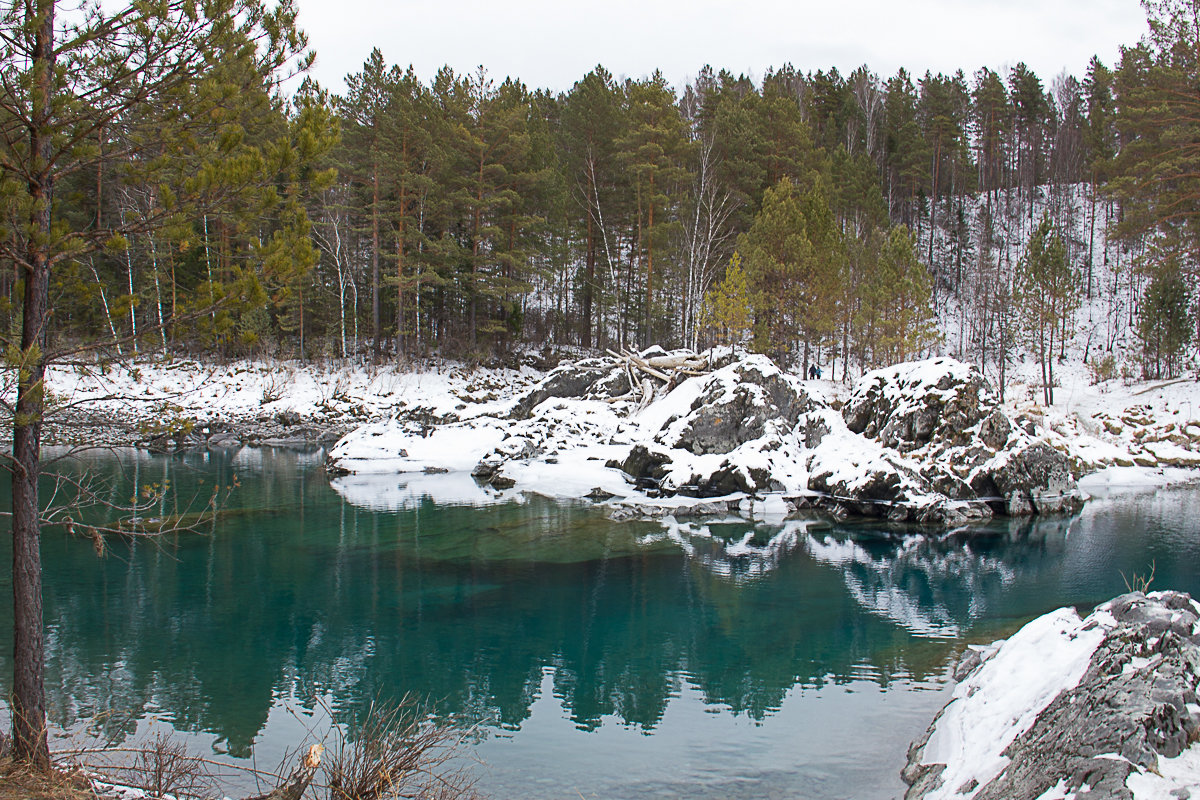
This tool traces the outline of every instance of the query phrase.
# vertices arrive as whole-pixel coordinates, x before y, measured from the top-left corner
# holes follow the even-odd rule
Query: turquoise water
[[[1093,503],[1075,520],[999,523],[945,536],[822,521],[613,522],[589,503],[502,502],[450,475],[328,481],[319,451],[248,450],[167,458],[128,453],[93,457],[86,466],[122,499],[136,486],[169,481],[180,496],[207,495],[213,485],[239,484],[205,532],[155,540],[113,541],[102,559],[88,540],[49,533],[43,545],[51,718],[61,736],[132,740],[166,726],[184,734],[194,750],[239,763],[273,767],[311,731],[354,716],[372,697],[411,694],[429,698],[443,718],[473,729],[480,787],[497,797],[739,797],[882,798],[898,796],[905,749],[946,699],[947,669],[966,643],[1003,637],[1029,618],[1064,604],[1089,606],[1125,590],[1124,576],[1154,572],[1154,586],[1200,592],[1200,490],[1192,488]],[[11,675],[11,636],[0,638],[0,691]],[[0,580],[0,619],[12,619],[7,573]]]

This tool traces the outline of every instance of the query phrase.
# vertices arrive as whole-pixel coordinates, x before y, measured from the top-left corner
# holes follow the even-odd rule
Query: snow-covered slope
[[[1200,708],[1194,695],[1200,675],[1200,604],[1178,592],[1133,593],[1109,601],[1083,620],[1073,609],[1059,609],[1034,620],[1006,641],[973,650],[959,670],[965,673],[951,700],[912,749],[903,776],[910,785],[906,800],[976,800],[1008,798],[1058,799],[1092,797],[1149,799],[1186,797],[1200,790]]]

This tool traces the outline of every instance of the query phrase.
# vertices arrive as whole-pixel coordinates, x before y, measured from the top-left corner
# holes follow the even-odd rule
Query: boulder
[[[712,377],[681,423],[672,426],[660,440],[669,446],[680,448],[697,455],[729,453],[745,443],[758,439],[769,433],[794,428],[801,414],[816,408],[817,404],[800,388],[791,382],[766,358],[759,356],[750,358]]]
[[[670,454],[665,452],[659,448],[652,449],[641,443],[633,447],[627,457],[622,462],[610,461],[607,466],[618,467],[636,481],[641,486],[648,486],[656,488],[666,473],[665,465],[671,462]]]
[[[972,659],[954,677],[965,682],[923,737],[912,745],[902,776],[909,785],[906,800],[960,793],[978,800],[1043,797],[1073,797],[1134,798],[1129,779],[1168,782],[1159,776],[1160,759],[1177,757],[1200,737],[1200,706],[1196,705],[1196,688],[1200,680],[1200,608],[1188,595],[1177,592],[1142,593],[1133,591],[1099,607],[1093,615],[1061,630],[1065,639],[1102,634],[1074,686],[1064,674],[1061,689],[1043,708],[1014,709],[1010,718],[1013,739],[999,754],[974,753],[980,764],[954,763],[953,752],[941,754],[949,763],[930,763],[923,758],[940,721],[953,714],[950,706],[980,691],[1002,696],[1007,690],[1004,681],[1020,681],[1016,675],[988,669],[989,662],[1003,654],[1008,643]],[[997,774],[988,771],[982,762],[1001,754],[1007,763]],[[952,725],[955,730],[992,721],[963,718],[961,712]],[[1160,796],[1189,796],[1164,785]],[[1030,721],[1023,730],[1015,730],[1021,719]]]
[[[760,491],[782,488],[771,480],[769,471],[764,468],[741,465],[725,460],[713,471],[704,475],[693,475],[687,484],[678,488],[679,494],[704,498],[718,497],[738,493],[754,494]]]
[[[879,440],[883,445],[903,451],[924,445],[936,437],[945,440],[961,439],[967,429],[976,425],[996,408],[997,403],[985,378],[975,367],[947,357],[900,364],[868,373],[859,381],[843,409],[843,416],[850,431]]]
[[[979,437],[991,450],[1000,450],[1005,447],[1014,429],[1014,425],[1002,411],[998,408],[980,422],[979,429]]]
[[[503,440],[490,452],[481,459],[471,472],[472,476],[480,480],[496,485],[498,474],[502,466],[510,461],[526,459],[536,456],[540,450],[536,444],[527,437],[516,435],[510,435]]]
[[[585,359],[577,362],[565,362],[550,373],[514,404],[510,417],[516,419],[528,419],[536,406],[548,399],[558,397],[582,397],[592,385],[602,378],[608,377],[613,370],[613,363],[611,359]]]
[[[970,483],[973,490],[992,505],[996,511],[1013,516],[1033,514],[1068,514],[1077,512],[1083,506],[1082,498],[1071,472],[1069,458],[1042,441],[1034,441],[1016,450],[1004,453],[979,468],[971,477]]]

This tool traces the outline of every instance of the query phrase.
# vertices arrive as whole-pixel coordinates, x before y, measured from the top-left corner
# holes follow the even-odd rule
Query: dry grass
[[[396,703],[372,701],[359,718],[345,726],[335,726],[325,735],[330,747],[328,761],[322,761],[323,743],[313,744],[292,776],[250,770],[273,789],[261,798],[300,800],[300,796],[331,800],[482,800],[462,750],[464,732],[433,720],[424,705],[407,696]],[[150,796],[209,797],[222,794],[214,769],[231,766],[188,754],[184,743],[160,733],[138,747],[105,746],[58,752],[60,769],[45,776],[13,763],[0,749],[0,800],[97,800],[97,795],[81,771],[61,766],[69,763],[103,776],[104,781],[142,789]]]
[[[0,800],[95,800],[96,796],[92,791],[89,782],[77,772],[66,773],[55,771],[48,775],[34,772],[25,767],[14,765],[10,759],[6,758],[0,760]]]

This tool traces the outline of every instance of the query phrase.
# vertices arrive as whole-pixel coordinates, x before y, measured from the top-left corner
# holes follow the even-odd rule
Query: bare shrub
[[[371,702],[362,718],[344,732],[338,731],[325,767],[328,783],[329,800],[383,800],[387,798],[414,798],[420,800],[474,800],[479,797],[475,789],[475,779],[464,766],[454,764],[461,756],[462,733],[451,727],[430,721],[422,704],[407,696],[397,703]]]
[[[194,797],[210,795],[215,787],[204,761],[189,754],[184,743],[163,732],[155,734],[145,747],[134,751],[131,763],[111,771],[120,782],[144,790],[150,797],[160,798],[169,794],[178,797]]]

